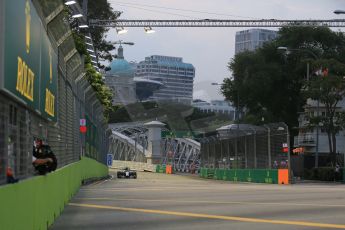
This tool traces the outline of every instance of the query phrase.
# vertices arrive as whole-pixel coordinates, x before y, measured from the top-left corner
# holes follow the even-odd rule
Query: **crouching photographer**
[[[33,150],[33,156],[32,163],[36,171],[39,175],[44,175],[49,172],[54,171],[56,170],[57,166],[57,159],[55,155],[52,151],[49,145],[45,145],[42,140],[39,139],[35,141],[35,142]]]

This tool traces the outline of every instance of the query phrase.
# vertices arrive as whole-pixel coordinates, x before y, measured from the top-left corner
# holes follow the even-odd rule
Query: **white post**
[[[162,155],[161,150],[161,131],[165,124],[158,121],[154,121],[146,123],[143,125],[148,128],[148,152],[146,156],[147,158],[147,163],[154,164],[162,163],[161,162]]]

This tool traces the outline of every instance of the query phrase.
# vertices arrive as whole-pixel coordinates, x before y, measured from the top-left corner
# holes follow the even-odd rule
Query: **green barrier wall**
[[[278,182],[278,170],[276,169],[272,170],[262,169],[215,169],[201,168],[200,173],[200,177],[213,179],[220,180],[244,182],[263,183],[277,184]]]
[[[59,216],[64,207],[75,193],[76,193],[81,185],[82,180],[97,177],[103,177],[108,175],[108,168],[104,165],[94,160],[87,158],[81,158],[83,159],[44,176],[37,176],[18,182],[20,183],[5,185],[0,187],[0,229],[13,230],[41,230],[45,229],[52,224],[56,217]]]
[[[206,178],[207,174],[207,169],[205,168],[201,168],[200,171],[200,177],[205,178]]]
[[[156,165],[156,173],[166,173],[166,166],[164,165]]]

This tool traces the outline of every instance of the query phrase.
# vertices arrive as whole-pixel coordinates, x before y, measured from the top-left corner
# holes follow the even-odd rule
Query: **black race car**
[[[127,167],[117,172],[117,178],[132,178],[136,179],[137,178],[137,174],[136,171],[132,170],[129,170],[131,169]]]

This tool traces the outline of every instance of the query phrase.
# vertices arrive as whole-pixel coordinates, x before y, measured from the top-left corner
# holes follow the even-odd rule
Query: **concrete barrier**
[[[108,175],[108,168],[104,165],[92,159],[87,158],[83,158],[79,161],[68,165],[44,176],[37,176],[18,182],[20,183],[4,185],[0,187],[0,229],[13,230],[44,230],[48,228],[61,213],[64,207],[78,190],[81,185],[82,181],[88,178],[103,177]]]
[[[122,161],[114,160],[111,168],[120,169],[127,167],[128,167],[131,169],[138,171],[145,171],[156,172],[156,165],[142,162],[124,161]]]

